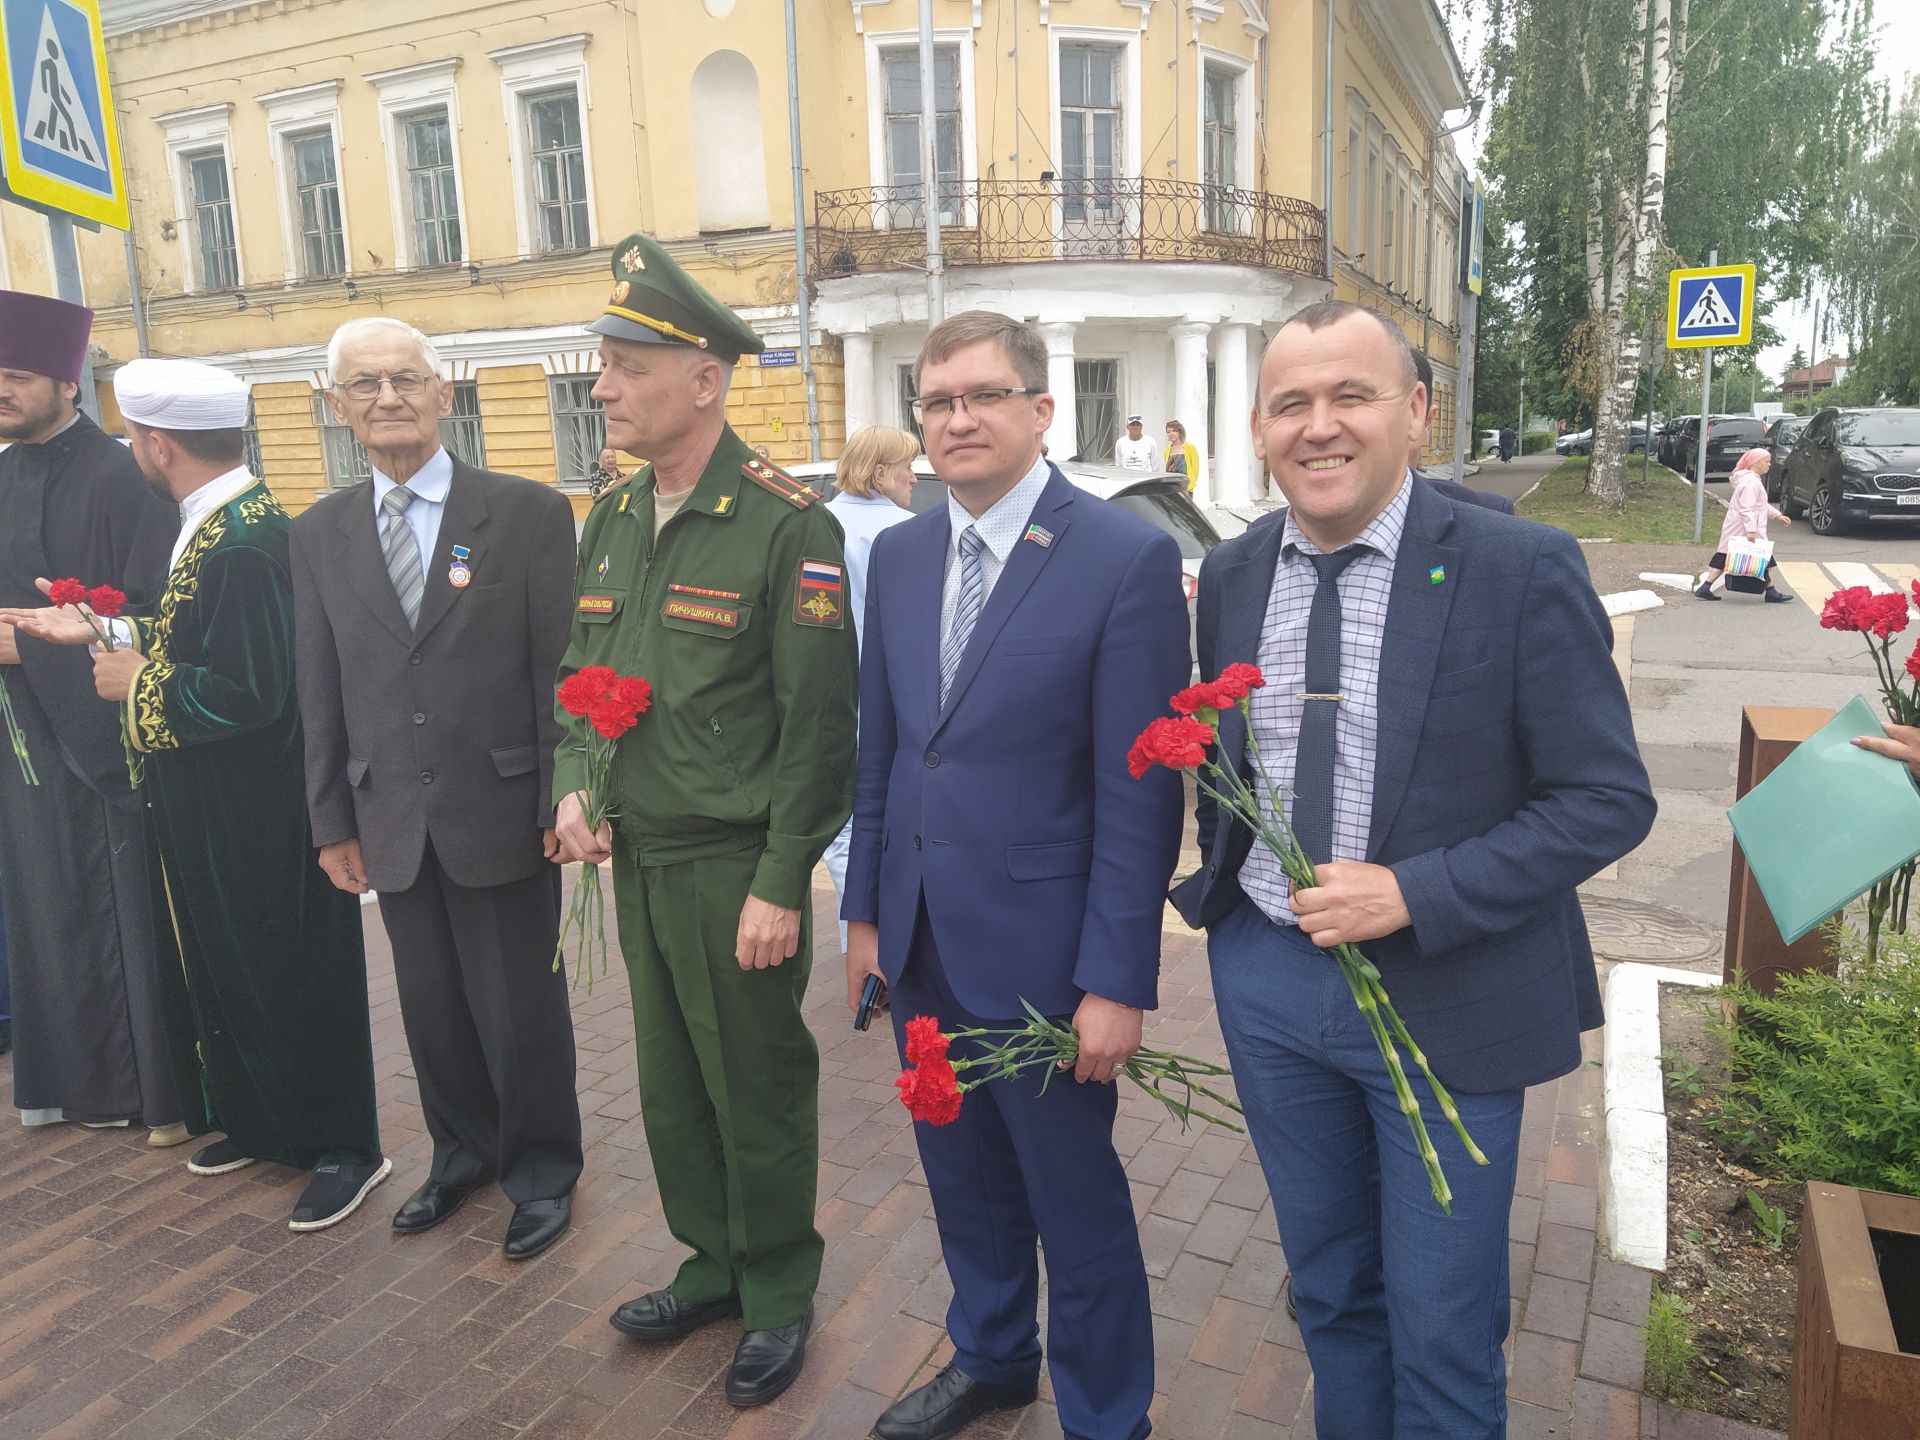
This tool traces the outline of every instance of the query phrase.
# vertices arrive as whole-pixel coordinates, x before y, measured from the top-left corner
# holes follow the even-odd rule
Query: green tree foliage
[[[1862,337],[1862,345],[1845,387],[1868,401],[1878,397],[1897,404],[1920,404],[1920,81],[1915,81],[1852,170],[1838,226],[1837,262],[1834,268],[1837,309],[1850,330]]]
[[[1646,392],[1623,367],[1645,366],[1664,331],[1667,272],[1678,265],[1704,264],[1715,247],[1724,263],[1755,262],[1768,300],[1796,298],[1834,261],[1842,228],[1836,219],[1855,153],[1881,102],[1871,80],[1871,0],[1487,0],[1488,42],[1479,67],[1495,106],[1485,156],[1492,213],[1507,222],[1513,271],[1501,276],[1527,318],[1529,393],[1565,396],[1569,422],[1594,413],[1611,385],[1615,443],[1625,448],[1624,408],[1644,411]],[[1677,387],[1698,362],[1671,357],[1654,389],[1653,409],[1689,410]],[[1671,64],[1666,114],[1656,104],[1662,47]],[[1634,339],[1655,338],[1636,358]],[[1596,453],[1596,478],[1612,457]]]

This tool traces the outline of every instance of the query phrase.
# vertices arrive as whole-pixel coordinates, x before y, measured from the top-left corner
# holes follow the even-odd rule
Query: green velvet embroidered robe
[[[326,879],[310,841],[303,767],[303,739],[293,685],[294,615],[287,514],[258,481],[205,519],[174,566],[151,618],[136,619],[137,647],[146,658],[127,699],[127,724],[146,804],[156,916],[161,918],[159,984],[172,1064],[189,1130],[223,1132],[249,1156],[307,1169],[330,1158],[365,1162],[380,1155],[360,906]]]

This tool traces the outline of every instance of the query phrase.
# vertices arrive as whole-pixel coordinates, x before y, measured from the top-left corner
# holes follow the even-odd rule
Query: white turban
[[[247,422],[249,386],[224,369],[188,360],[141,358],[130,361],[113,376],[117,407],[124,418],[149,427],[173,430],[215,430],[243,428]]]

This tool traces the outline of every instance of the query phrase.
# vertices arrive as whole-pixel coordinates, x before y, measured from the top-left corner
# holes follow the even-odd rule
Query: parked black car
[[[1772,465],[1767,477],[1768,499],[1776,504],[1786,492],[1789,457],[1795,443],[1808,424],[1808,417],[1787,414],[1776,416],[1766,429],[1766,441],[1772,456]]]
[[[1831,534],[1855,524],[1888,520],[1920,520],[1920,408],[1825,409],[1816,414],[1801,433],[1791,452],[1782,509],[1796,519],[1804,513],[1816,534]]]

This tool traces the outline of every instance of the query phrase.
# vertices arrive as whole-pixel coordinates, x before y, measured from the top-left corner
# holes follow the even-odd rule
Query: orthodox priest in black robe
[[[319,866],[307,819],[302,730],[293,692],[294,616],[287,514],[242,462],[247,389],[225,371],[184,360],[136,360],[115,374],[116,395],[141,469],[182,505],[183,524],[166,585],[148,614],[109,624],[124,644],[93,658],[93,683],[101,697],[121,701],[148,819],[156,912],[163,916],[159,991],[188,1130],[225,1136],[194,1153],[188,1168],[209,1175],[266,1160],[314,1172],[291,1218],[293,1230],[319,1229],[345,1218],[390,1171],[379,1144],[360,908],[356,897],[334,888]],[[91,638],[75,609],[0,612],[32,633],[72,645]]]
[[[129,778],[117,710],[96,695],[89,657],[0,627],[0,673],[40,784],[28,785],[10,747],[0,749],[0,889],[4,894],[14,1047],[13,1098],[26,1123],[145,1124],[159,1143],[178,1143],[179,1104],[165,1052],[155,990],[154,923],[148,900],[140,808]],[[151,493],[127,447],[108,437],[76,407],[92,312],[48,297],[0,290],[0,439],[12,442],[0,456],[0,606],[40,604],[35,577],[70,578],[121,589],[138,603],[157,595],[178,523],[175,507]]]

